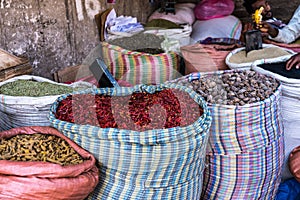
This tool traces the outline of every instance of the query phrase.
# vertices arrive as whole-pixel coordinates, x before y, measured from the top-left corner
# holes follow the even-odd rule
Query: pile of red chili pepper
[[[179,126],[183,127],[191,124],[197,120],[203,113],[202,108],[185,92],[175,89],[166,89],[161,91],[151,94],[145,92],[135,93],[125,96],[116,96],[88,94],[78,94],[70,95],[59,103],[55,116],[59,120],[65,121],[82,125],[89,125],[98,126],[102,128],[115,128],[140,131],[155,129],[171,128]]]

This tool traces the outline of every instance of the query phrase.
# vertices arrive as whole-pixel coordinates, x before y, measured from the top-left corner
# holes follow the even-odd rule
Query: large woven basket
[[[160,84],[173,79],[178,78],[181,74],[179,73],[180,69],[180,57],[174,52],[163,53],[155,54],[151,54],[147,53],[128,50],[116,45],[111,44],[106,42],[102,42],[103,59],[107,65],[108,69],[117,81],[121,80],[129,83],[133,86],[139,84]]]
[[[210,113],[203,98],[191,89],[175,84],[163,84],[159,85],[137,85],[131,88],[103,88],[95,90],[83,91],[78,94],[105,94],[115,96],[125,96],[130,95],[134,92],[142,92],[153,93],[164,89],[171,88],[178,89],[187,93],[196,102],[203,108],[203,114],[194,122],[188,126],[165,129],[159,129],[149,130],[141,132],[129,130],[112,128],[101,128],[96,126],[86,125],[80,125],[59,120],[55,116],[56,111],[59,103],[68,96],[64,95],[58,98],[51,107],[49,119],[52,125],[85,149],[92,153],[100,163],[100,181],[94,192],[89,199],[154,199],[199,199],[202,189],[203,173],[205,161],[205,153],[211,119]]]
[[[206,156],[207,168],[205,168],[202,196],[204,200],[213,199],[274,199],[281,180],[281,171],[284,159],[284,143],[283,128],[280,103],[282,86],[280,85],[276,91],[267,99],[254,103],[246,104],[242,106],[216,104],[208,103],[208,107],[212,115],[212,124],[210,130],[210,134]],[[223,71],[194,73],[173,81],[178,84],[183,84],[209,76],[216,76],[233,71],[240,71],[238,70],[227,70]]]

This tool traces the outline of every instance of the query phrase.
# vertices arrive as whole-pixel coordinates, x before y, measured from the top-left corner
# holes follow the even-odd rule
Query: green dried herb
[[[5,84],[0,87],[0,94],[2,94],[12,96],[22,96],[39,97],[44,96],[59,95],[73,92],[73,88],[68,86],[60,85],[47,82],[40,82],[32,80],[16,80],[18,81],[10,82]]]

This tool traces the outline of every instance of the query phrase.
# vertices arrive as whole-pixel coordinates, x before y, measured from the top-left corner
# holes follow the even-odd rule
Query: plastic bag
[[[163,19],[179,24],[183,24],[187,23],[190,25],[192,25],[193,24],[195,20],[194,9],[196,5],[197,4],[191,3],[179,3],[175,4],[175,14],[172,14],[172,15],[160,12],[160,9],[157,9],[148,19],[148,21],[150,21],[154,19]]]
[[[267,59],[263,59],[265,60],[260,60],[256,61],[252,64],[251,69],[261,74],[267,75],[279,80],[282,84],[281,107],[281,111],[284,130],[284,158],[285,156],[284,164],[282,169],[281,176],[282,181],[286,181],[288,179],[293,177],[293,171],[296,172],[295,169],[290,171],[289,164],[291,165],[291,161],[288,161],[289,156],[293,149],[300,145],[300,134],[299,136],[300,123],[299,116],[300,118],[300,97],[299,99],[300,91],[300,79],[288,78],[286,77],[268,70],[263,69],[260,65],[263,64],[269,64],[276,63],[275,61],[270,61]],[[286,61],[289,57],[284,58],[286,59],[277,59],[277,63],[284,61]]]
[[[185,65],[185,74],[188,74],[194,72],[204,72],[222,70],[227,70],[229,69],[225,62],[225,59],[228,54],[232,51],[232,49],[238,48],[236,44],[229,45],[209,44],[201,44],[197,43],[192,45],[188,45],[181,47],[181,52],[184,59]]]
[[[36,133],[53,135],[64,139],[85,161],[82,163],[74,165],[61,166],[61,165],[49,162],[33,161],[20,161],[0,160],[0,199],[13,200],[17,199],[36,200],[44,199],[45,200],[81,200],[85,198],[93,191],[99,180],[99,173],[94,156],[71,140],[54,128],[45,126],[30,126],[26,127],[20,127],[11,129],[6,131],[0,132],[0,138],[9,138],[21,134],[34,134]]]
[[[89,195],[88,200],[137,200],[178,199],[189,200],[200,199],[205,161],[206,144],[208,139],[207,131],[209,131],[211,120],[210,112],[208,112],[204,99],[190,88],[175,84],[169,83],[168,84],[152,85],[137,85],[133,87],[126,87],[104,88],[87,91],[81,91],[80,94],[96,94],[109,95],[113,97],[123,96],[124,97],[128,96],[135,92],[153,93],[168,88],[173,89],[177,89],[188,94],[197,103],[203,108],[203,115],[190,125],[181,127],[138,131],[114,128],[102,128],[90,125],[80,125],[58,119],[55,114],[61,101],[67,98],[67,94],[60,96],[50,109],[49,118],[52,124],[85,149],[92,153],[101,164],[100,170],[99,183],[93,193]],[[113,99],[111,108],[115,109],[119,106],[113,106]],[[127,107],[125,102],[124,106]]]
[[[50,122],[48,120],[48,111],[52,103],[61,95],[49,95],[37,97],[25,96],[13,96],[2,94],[0,94],[0,131],[8,130],[12,128],[27,126],[50,126]],[[0,83],[0,87],[8,83],[13,82],[20,80],[30,80],[38,82],[45,82],[57,85],[63,86],[67,86],[77,90],[82,90],[90,88],[97,88],[92,84],[87,82],[81,81],[76,82],[71,84],[58,83],[49,79],[38,76],[28,75],[23,75],[14,77]]]
[[[242,22],[236,17],[232,15],[228,15],[228,16],[221,17],[213,19],[207,20],[196,20],[194,24],[193,23],[191,38],[196,41],[204,40],[210,37],[211,38],[227,38],[236,39],[236,40],[240,39],[242,28]]]
[[[199,3],[198,3],[194,9],[194,12],[196,19],[201,20],[206,20],[231,15],[234,10],[235,4],[234,6],[234,1],[230,0],[204,0]]]

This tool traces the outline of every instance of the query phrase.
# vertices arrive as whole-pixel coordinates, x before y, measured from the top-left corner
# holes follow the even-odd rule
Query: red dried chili
[[[107,95],[79,94],[69,96],[60,102],[55,115],[57,119],[83,125],[83,124],[87,124],[104,128],[115,128],[142,131],[153,129],[157,129],[170,128],[180,126],[186,126],[196,121],[201,116],[203,111],[199,105],[185,92],[175,89],[167,89],[151,94],[143,92],[139,93],[133,93],[133,95],[112,97]]]

